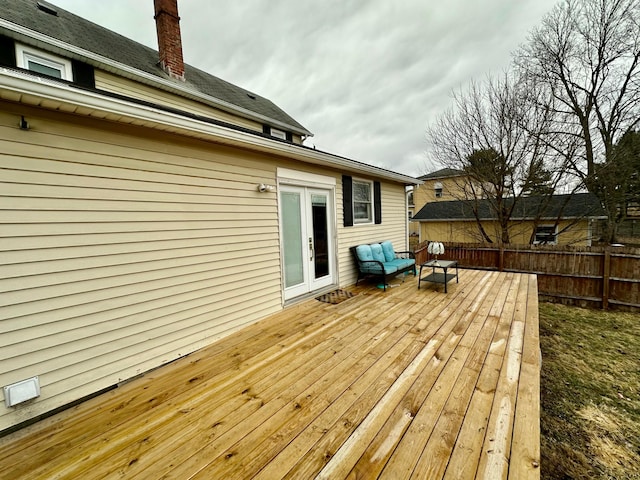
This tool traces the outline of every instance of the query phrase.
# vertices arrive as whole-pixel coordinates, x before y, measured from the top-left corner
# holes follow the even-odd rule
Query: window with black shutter
[[[382,224],[381,191],[381,182],[355,179],[350,176],[343,175],[343,198],[344,226],[352,226],[355,224],[369,224],[373,223],[378,224]]]

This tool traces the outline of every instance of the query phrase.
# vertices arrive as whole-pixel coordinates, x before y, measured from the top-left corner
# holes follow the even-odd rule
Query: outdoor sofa
[[[415,256],[413,252],[407,251],[395,251],[391,241],[385,241],[368,244],[363,244],[350,247],[353,256],[358,270],[357,286],[360,279],[367,277],[377,278],[381,280],[385,291],[389,279],[394,277],[401,273],[412,271],[415,277],[416,271]]]

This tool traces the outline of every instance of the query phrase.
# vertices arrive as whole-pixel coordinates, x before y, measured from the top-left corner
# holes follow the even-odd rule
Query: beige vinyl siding
[[[257,183],[275,183],[275,162],[270,158],[253,153],[165,135],[157,136],[136,127],[122,128],[107,122],[86,121],[3,104],[0,119],[0,257],[2,265],[0,280],[0,386],[37,375],[41,378],[41,399],[14,409],[0,404],[0,430],[185,355],[282,308],[276,193],[257,193]],[[15,119],[25,114],[32,129],[20,131]]]
[[[338,256],[340,276],[340,285],[345,286],[355,283],[357,276],[357,271],[349,247],[361,244],[387,240],[391,240],[396,251],[403,251],[407,249],[406,198],[404,185],[381,181],[382,218],[382,224],[357,224],[351,227],[343,227],[342,190],[340,181],[337,204],[338,216],[338,235],[339,243]]]
[[[425,180],[423,184],[414,188],[414,202],[417,212],[427,203],[438,201],[448,201],[457,200],[465,198],[463,185],[466,179],[463,177],[458,176]],[[435,185],[438,183],[442,185],[442,197],[436,197],[435,192]]]
[[[96,88],[126,96],[181,110],[237,125],[246,128],[262,132],[262,124],[206,105],[202,103],[192,100],[164,91],[100,70],[95,70],[95,80]]]
[[[316,166],[309,165],[304,167],[304,172],[334,177],[336,181],[336,189],[335,193],[337,249],[339,282],[340,287],[355,284],[357,277],[357,273],[349,247],[355,245],[377,241],[391,240],[396,250],[401,251],[407,249],[406,197],[404,185],[390,182],[381,181],[382,223],[378,225],[374,224],[358,224],[351,227],[344,227],[343,210],[342,177],[344,173]],[[301,170],[300,164],[283,161],[279,166],[295,170]],[[373,178],[366,178],[355,175],[354,178],[369,180],[373,181]]]
[[[336,177],[336,216],[340,285],[354,284],[356,276],[348,247],[359,243],[390,239],[399,251],[407,243],[404,185],[382,181],[383,224],[343,228],[341,171],[128,125],[0,102],[0,385],[7,385],[38,374],[42,389],[40,399],[9,409],[0,401],[0,431],[190,353],[283,308],[277,194],[257,192],[259,183],[277,184],[277,167]],[[21,114],[28,120],[31,129],[24,131],[17,127]]]

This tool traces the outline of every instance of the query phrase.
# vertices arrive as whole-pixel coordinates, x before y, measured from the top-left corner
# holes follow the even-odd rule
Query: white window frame
[[[354,225],[369,224],[373,224],[375,216],[374,208],[375,208],[373,196],[374,196],[374,186],[373,181],[366,180],[353,178],[352,181],[352,198],[353,220]],[[369,205],[370,205],[368,218],[356,218],[356,203],[360,204],[367,203],[360,201],[356,201],[355,196],[355,184],[365,184],[369,186]]]
[[[52,69],[60,70],[61,79],[69,81],[73,81],[73,77],[71,61],[31,47],[16,43],[16,63],[18,67],[27,70],[31,70],[29,67],[29,62],[37,63]]]
[[[543,225],[537,225],[536,227],[534,244],[557,245],[558,235],[558,229],[557,225],[553,225],[547,224],[548,225],[541,224]],[[553,229],[553,241],[542,241],[538,240],[538,234],[540,229]],[[547,235],[544,231],[539,233]]]
[[[277,138],[284,140],[286,140],[286,132],[283,131],[278,129],[272,128],[270,128],[270,135]]]
[[[441,182],[437,182],[434,184],[434,188],[435,198],[442,198],[443,196],[443,186]]]

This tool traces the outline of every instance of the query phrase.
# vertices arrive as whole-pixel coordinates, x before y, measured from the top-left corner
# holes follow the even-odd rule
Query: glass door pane
[[[317,279],[329,275],[329,248],[327,197],[326,195],[311,194],[312,218],[313,243],[314,253],[313,260],[314,272],[314,278]]]
[[[303,249],[302,235],[301,198],[301,194],[297,192],[281,191],[282,237],[284,257],[284,274],[285,288],[298,285],[304,282]]]

